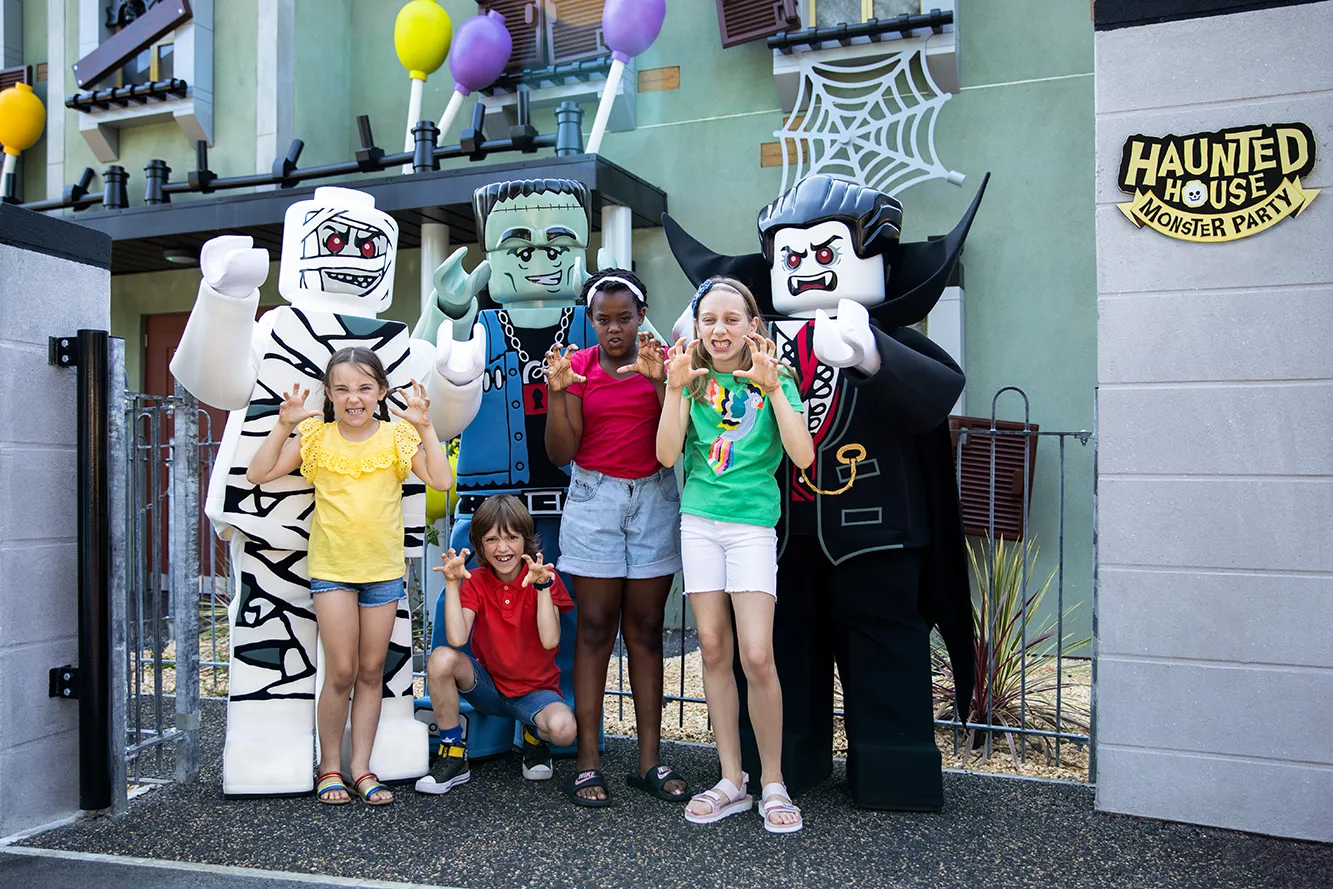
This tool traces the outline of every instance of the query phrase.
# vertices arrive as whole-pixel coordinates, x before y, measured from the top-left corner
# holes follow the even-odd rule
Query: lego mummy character
[[[322,376],[331,354],[344,347],[372,348],[384,366],[391,390],[388,401],[404,407],[396,388],[414,379],[425,382],[432,396],[439,390],[436,349],[412,337],[403,323],[377,318],[391,304],[396,260],[397,223],[362,192],[327,186],[287,209],[278,290],[287,303],[256,319],[260,286],[268,276],[269,256],[247,237],[225,236],[209,241],[200,253],[203,281],[170,370],[201,401],[230,411],[208,490],[205,510],[220,537],[229,541],[234,591],[230,609],[230,688],[222,790],[229,795],[287,794],[312,790],[318,658],[316,626],[306,562],[314,489],[298,472],[256,487],[244,478],[250,460],[276,422],[283,395],[297,385],[312,392],[308,408],[322,408]],[[427,729],[412,716],[410,614],[401,602],[385,663],[382,713],[370,766],[384,781],[417,777],[428,771]],[[406,556],[420,556],[425,522],[425,487],[413,474],[402,486]],[[432,401],[433,423],[459,402]],[[392,419],[382,404],[380,420]]]

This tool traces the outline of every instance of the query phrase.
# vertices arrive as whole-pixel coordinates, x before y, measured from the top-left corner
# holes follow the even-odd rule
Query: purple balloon
[[[455,89],[464,95],[490,86],[500,75],[508,63],[512,52],[512,39],[505,25],[505,17],[494,9],[483,15],[475,15],[462,24],[454,38],[452,51],[449,57],[449,67],[456,84]]]
[[[660,34],[666,11],[666,0],[606,0],[602,22],[603,34],[606,45],[613,51],[613,57],[625,61],[640,54],[649,48]]]

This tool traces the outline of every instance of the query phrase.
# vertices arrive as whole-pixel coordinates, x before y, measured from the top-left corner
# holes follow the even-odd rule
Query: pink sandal
[[[791,833],[799,831],[804,827],[800,809],[792,802],[784,783],[774,782],[763,787],[760,811],[764,821],[765,830],[771,833]],[[775,822],[769,816],[777,812],[793,812],[797,816],[795,821],[789,823]]]
[[[753,805],[753,799],[746,791],[749,776],[742,772],[742,781],[740,787],[723,777],[714,787],[693,796],[690,801],[690,805],[697,801],[705,803],[710,807],[710,811],[704,814],[694,814],[687,809],[684,816],[688,822],[700,824],[712,823],[736,813],[750,810]]]

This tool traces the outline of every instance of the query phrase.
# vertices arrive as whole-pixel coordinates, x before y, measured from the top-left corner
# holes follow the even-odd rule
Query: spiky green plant
[[[974,689],[965,723],[994,725],[994,730],[967,729],[963,750],[990,757],[992,734],[1004,735],[1016,764],[1019,747],[1013,730],[1022,728],[1061,732],[1088,731],[1090,716],[1087,709],[1064,698],[1057,709],[1057,691],[1073,687],[1067,676],[1068,662],[1057,667],[1057,653],[1065,657],[1091,643],[1087,637],[1075,640],[1067,633],[1061,651],[1054,614],[1039,620],[1035,616],[1056,573],[1055,569],[1039,586],[1030,573],[1039,551],[1033,539],[1023,542],[988,538],[975,545],[967,540],[968,556],[978,592],[972,603],[975,644]],[[957,717],[954,691],[955,679],[947,653],[937,636],[932,638],[933,687],[937,719],[952,720]],[[1057,739],[1030,734],[1025,745],[1053,758]]]

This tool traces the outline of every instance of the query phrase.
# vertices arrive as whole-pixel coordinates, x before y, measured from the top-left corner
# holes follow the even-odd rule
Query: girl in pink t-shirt
[[[607,667],[619,628],[626,645],[639,739],[639,768],[626,778],[629,785],[663,799],[684,802],[689,798],[684,778],[660,762],[660,720],[663,685],[662,636],[665,604],[674,574],[680,569],[679,496],[674,474],[656,459],[656,434],[666,384],[661,343],[639,330],[646,319],[645,286],[632,273],[614,268],[591,277],[582,293],[599,345],[582,351],[555,346],[545,355],[549,400],[544,443],[554,465],[570,464],[571,480],[561,523],[559,569],[572,576],[578,612],[573,678],[578,729],[577,767],[566,789],[575,804],[598,807],[610,804],[598,750]]]

